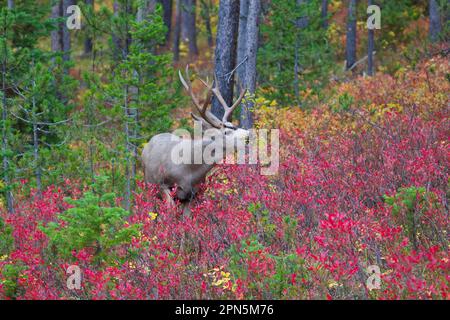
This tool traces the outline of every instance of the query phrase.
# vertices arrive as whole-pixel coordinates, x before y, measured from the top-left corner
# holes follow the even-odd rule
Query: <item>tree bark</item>
[[[240,6],[239,23],[238,47],[237,50],[237,64],[241,63],[245,59],[246,55],[247,45],[247,26],[248,16],[249,10],[250,0],[241,0]],[[245,75],[246,63],[243,63],[238,67],[237,72],[238,80],[237,78],[238,85],[245,85]]]
[[[86,38],[84,42],[84,54],[87,55],[91,53],[93,48],[92,38],[90,36],[86,36]],[[94,0],[85,0],[85,5],[90,7],[93,8],[94,4]]]
[[[249,5],[247,23],[246,31],[247,33],[246,42],[247,40],[246,53],[247,61],[245,71],[245,87],[249,90],[250,94],[254,95],[256,91],[256,85],[257,73],[256,68],[259,33],[259,19],[261,11],[261,0],[251,0]],[[253,127],[254,120],[253,117],[253,101],[248,101],[242,106],[240,119],[241,125],[244,129],[249,129]]]
[[[38,131],[39,129],[35,113],[35,106],[33,106],[33,120],[32,118],[33,126],[33,155],[35,164],[35,168],[36,186],[38,193],[39,196],[41,196],[42,188],[42,173],[39,156],[39,138]],[[33,105],[35,100],[33,96]]]
[[[347,21],[347,25],[346,48],[346,70],[349,70],[353,66],[356,61],[356,51],[357,31],[357,27],[356,10],[357,0],[349,0],[348,14]]]
[[[124,114],[125,122],[124,126],[125,144],[126,155],[125,156],[125,176],[126,180],[125,191],[125,196],[124,200],[125,204],[125,209],[130,211],[131,201],[131,185],[130,158],[129,153],[130,155],[130,128],[129,130],[128,120],[130,116],[129,111],[128,99],[129,95],[128,96],[129,91],[128,85],[124,85]]]
[[[62,51],[61,29],[60,24],[62,24],[58,22],[55,30],[51,31],[51,46],[52,52]],[[51,14],[51,18],[56,19],[61,17],[62,9],[62,3],[63,2],[59,1],[52,7]]]
[[[112,35],[113,49],[113,56],[115,60],[119,60],[124,59],[128,56],[129,48],[131,44],[132,39],[131,38],[130,30],[131,26],[128,25],[128,21],[127,19],[124,28],[126,29],[121,32],[124,36],[124,38],[120,38],[120,36],[115,34]],[[121,4],[119,1],[115,0],[113,4],[114,16],[121,16],[126,20],[132,13],[132,0],[128,0]]]
[[[309,21],[308,16],[300,16],[296,21],[297,33],[295,41],[294,54],[294,90],[296,99],[299,104],[300,102],[300,93],[299,89],[300,81],[299,77],[300,71],[300,56],[301,40],[301,36],[300,31],[308,26]],[[308,0],[297,0],[296,5],[300,8]]]
[[[442,31],[441,16],[438,0],[430,0],[429,3],[429,33],[430,39],[433,43],[439,41],[441,32]]]
[[[56,29],[51,32],[51,47],[53,52],[62,51],[63,53],[63,60],[67,62],[70,58],[70,51],[71,47],[70,42],[70,32],[66,24],[66,20],[58,23]],[[74,4],[74,0],[59,0],[52,8],[51,17],[54,18],[68,17],[67,10],[69,6]]]
[[[369,77],[374,75],[374,55],[373,55],[375,47],[375,41],[374,36],[375,30],[369,28],[368,33],[368,69],[367,73]],[[368,2],[369,6],[375,4],[373,3],[374,1],[373,0],[369,0]]]
[[[232,72],[235,66],[237,53],[237,42],[239,22],[239,12],[240,5],[239,0],[221,0],[219,6],[219,18],[217,30],[215,60],[215,75],[216,73],[218,83],[216,85],[219,89],[226,103],[231,106],[233,99],[234,75]],[[213,97],[212,106],[212,113],[221,119],[223,117],[224,111],[216,97]]]
[[[122,55],[121,52],[121,42],[119,36],[115,34],[112,34],[112,46],[113,46],[112,50],[113,54],[113,58],[115,61],[119,60]],[[120,11],[120,5],[118,1],[116,0],[114,0],[113,5],[113,12],[114,16],[118,16]]]
[[[321,12],[322,24],[323,28],[326,29],[328,28],[328,0],[322,0]]]
[[[208,46],[211,48],[214,44],[212,32],[211,19],[211,9],[213,5],[211,1],[212,0],[201,0],[202,10],[202,17],[204,21],[207,35]]]
[[[180,56],[180,52],[179,47],[180,47],[181,29],[181,23],[182,18],[181,11],[181,0],[176,0],[175,24],[174,28],[173,43],[173,49],[172,47],[173,53],[173,58],[175,62],[179,61]]]
[[[197,39],[196,22],[196,0],[182,0],[182,29],[183,41],[188,43],[190,57],[194,57],[198,55]]]
[[[446,15],[445,18],[447,25],[447,27],[450,21],[450,0],[447,0],[447,5],[446,3],[445,11]],[[448,37],[448,32],[447,35]]]
[[[163,9],[163,21],[167,28],[166,37],[166,43],[170,40],[170,36],[172,27],[172,13],[173,7],[172,0],[158,0],[158,4],[159,3],[162,5]]]
[[[71,40],[70,34],[70,30],[68,29],[66,24],[66,20],[64,20],[61,26],[61,34],[62,32],[61,40],[62,42],[61,47],[63,54],[63,60],[66,61],[70,60]],[[69,15],[67,12],[67,8],[72,5],[74,4],[74,0],[63,0],[62,3],[62,11],[61,16],[65,17],[67,19]]]
[[[6,95],[6,91],[7,61],[7,48],[6,41],[3,41],[3,50],[2,73],[2,150],[3,158],[2,156],[3,174],[2,178],[5,185],[9,187],[10,186],[9,165],[9,160],[7,155],[8,147],[8,132],[7,128],[8,112],[8,103]],[[8,213],[14,213],[13,196],[11,190],[6,190],[5,195],[7,206]],[[6,37],[7,28],[5,23],[3,27],[3,35]]]

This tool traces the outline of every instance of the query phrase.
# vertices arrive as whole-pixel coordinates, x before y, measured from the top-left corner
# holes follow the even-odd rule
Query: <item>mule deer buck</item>
[[[189,69],[187,65],[185,80],[179,70],[180,81],[191,97],[193,103],[200,115],[191,114],[195,122],[200,120],[203,129],[217,128],[216,140],[204,136],[200,139],[185,138],[169,133],[164,133],[154,136],[145,146],[142,153],[142,161],[144,170],[145,182],[159,184],[163,194],[169,203],[174,204],[174,200],[171,195],[170,190],[176,185],[176,198],[187,206],[194,197],[200,183],[204,182],[207,173],[218,163],[223,159],[215,159],[214,163],[205,163],[202,159],[201,163],[177,163],[173,161],[172,154],[175,148],[186,147],[195,158],[195,153],[202,152],[202,156],[205,149],[213,143],[217,142],[217,138],[222,140],[223,152],[218,154],[226,155],[231,149],[224,146],[236,145],[238,139],[245,141],[249,136],[249,131],[234,126],[229,120],[233,110],[242,102],[247,90],[242,90],[240,96],[232,106],[227,105],[218,88],[214,87],[214,81],[211,85],[200,79],[200,80],[207,89],[207,96],[202,105],[194,94],[189,75]],[[224,109],[224,115],[221,121],[207,109],[211,102],[213,93]]]

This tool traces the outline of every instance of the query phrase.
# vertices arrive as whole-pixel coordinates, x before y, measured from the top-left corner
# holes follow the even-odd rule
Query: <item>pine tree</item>
[[[1,191],[5,195],[8,213],[13,213],[14,209],[13,198],[11,188],[11,164],[10,159],[11,155],[9,143],[9,139],[11,134],[10,129],[9,116],[8,118],[9,105],[7,95],[8,80],[7,78],[10,64],[10,60],[12,55],[8,46],[8,38],[10,38],[10,33],[9,31],[14,22],[14,17],[10,5],[6,8],[2,8],[0,20],[0,25],[2,33],[0,38],[1,50],[2,86],[2,117],[1,121],[2,127],[2,178]]]
[[[113,146],[116,157],[123,166],[124,178],[121,184],[124,190],[124,207],[129,210],[136,176],[136,164],[138,156],[138,148],[143,142],[147,142],[149,137],[156,133],[167,130],[171,127],[170,111],[177,101],[176,95],[171,96],[171,87],[173,72],[170,66],[171,57],[167,54],[158,54],[156,49],[164,43],[167,30],[162,17],[162,9],[161,5],[146,7],[149,3],[138,1],[132,3],[127,0],[118,1],[119,7],[136,8],[136,14],[131,10],[117,11],[115,16],[111,16],[111,29],[115,37],[121,36],[116,41],[122,44],[122,54],[119,60],[115,60],[113,55],[111,63],[114,64],[113,73],[108,82],[103,84],[101,88],[105,102],[112,107],[109,114],[114,117],[113,123],[116,123],[122,127],[122,134],[117,135]]]
[[[7,184],[6,196],[9,209],[11,212],[11,192],[15,179],[22,178],[34,181],[39,191],[44,185],[43,177],[47,175],[44,169],[58,163],[57,156],[59,150],[53,148],[54,145],[62,145],[67,130],[54,129],[56,125],[64,122],[72,106],[67,99],[63,104],[58,96],[58,92],[73,92],[73,80],[64,71],[68,63],[62,63],[62,58],[60,53],[53,54],[39,46],[39,41],[49,36],[51,31],[55,26],[55,20],[49,19],[50,3],[44,5],[30,0],[14,1],[14,9],[3,8],[1,12],[1,49],[0,60],[2,64],[2,89],[3,159],[3,178]],[[51,173],[56,174],[57,170],[53,169]]]
[[[300,93],[305,90],[309,90],[318,95],[322,88],[327,85],[330,74],[335,66],[332,59],[333,49],[330,45],[326,35],[326,30],[322,26],[321,5],[320,1],[304,1],[300,4],[295,1],[272,0],[269,10],[268,22],[261,25],[261,37],[262,41],[258,54],[258,78],[260,83],[259,87],[265,91],[267,98],[277,100],[278,104],[291,106],[295,104],[305,105]]]
[[[68,116],[72,105],[66,101],[63,104],[55,92],[59,91],[71,92],[76,82],[68,77],[56,82],[56,77],[64,72],[64,63],[60,57],[57,63],[51,61],[48,55],[43,55],[32,60],[28,73],[22,78],[21,87],[18,91],[18,96],[15,100],[18,111],[11,111],[11,115],[23,124],[22,134],[28,133],[30,144],[24,143],[20,163],[24,169],[29,169],[32,173],[26,177],[33,176],[38,194],[42,191],[45,177],[48,183],[53,182],[51,177],[58,177],[62,171],[59,153],[63,152],[66,146],[67,138],[70,133],[70,120]],[[51,170],[45,169],[52,166]],[[63,127],[62,131],[58,126]]]

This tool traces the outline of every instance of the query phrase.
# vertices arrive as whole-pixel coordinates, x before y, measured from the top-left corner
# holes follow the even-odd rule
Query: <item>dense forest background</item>
[[[448,153],[449,34],[450,2],[443,0],[347,0],[240,0],[88,0],[82,1],[0,0],[1,135],[0,298],[143,298],[279,298],[283,299],[332,298],[449,298],[448,221]],[[253,166],[225,166],[210,176],[188,218],[159,200],[155,186],[144,185],[139,153],[153,135],[179,128],[192,129],[191,103],[183,90],[177,74],[189,64],[195,92],[201,95],[203,86],[196,78],[214,78],[225,100],[230,104],[244,87],[249,92],[232,117],[242,128],[281,128],[281,170],[275,177],[261,177]],[[70,291],[65,284],[67,266],[76,264],[83,269],[83,289]],[[382,290],[370,291],[365,285],[367,265],[380,265],[383,275]],[[381,28],[367,29],[369,5],[381,7]],[[67,23],[77,12],[73,5],[80,7],[81,28],[69,29]],[[220,102],[213,98],[212,113],[221,116]]]

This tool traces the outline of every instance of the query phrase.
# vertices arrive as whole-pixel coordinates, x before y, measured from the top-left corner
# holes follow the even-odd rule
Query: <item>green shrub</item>
[[[1,261],[3,256],[7,256],[12,250],[14,245],[14,239],[12,235],[12,227],[4,222],[4,221],[0,216],[0,259]]]
[[[394,196],[390,196],[384,195],[384,200],[386,204],[392,208],[392,214],[394,218],[402,227],[409,238],[415,249],[417,249],[419,244],[429,246],[436,244],[446,245],[445,236],[436,226],[433,220],[433,210],[445,210],[439,202],[436,194],[428,191],[423,187],[408,187],[406,188],[400,188]]]
[[[229,270],[235,279],[240,279],[248,284],[251,298],[261,298],[260,293],[265,292],[262,298],[273,299],[277,299],[297,297],[297,298],[308,292],[299,292],[302,290],[306,290],[303,286],[299,286],[296,279],[303,279],[308,280],[309,276],[304,264],[304,260],[295,253],[286,252],[282,252],[278,255],[270,254],[265,246],[253,237],[250,238],[242,241],[240,246],[232,245],[228,252],[229,262]],[[266,268],[266,271],[257,274],[249,269],[250,261],[258,260],[261,267]]]
[[[15,263],[17,264],[8,264],[3,267],[1,271],[1,275],[0,284],[2,284],[6,297],[13,299],[20,295],[19,290],[20,289],[18,281],[20,277],[24,277],[21,275],[22,271],[26,270],[25,266]]]
[[[120,207],[116,207],[116,198],[113,193],[109,193],[99,196],[91,192],[86,192],[82,198],[77,200],[69,199],[65,200],[74,207],[62,213],[58,216],[59,222],[51,222],[45,227],[40,227],[49,238],[49,246],[51,251],[63,258],[71,258],[73,250],[78,250],[88,248],[94,249],[94,259],[99,263],[102,259],[108,263],[117,262],[120,258],[117,254],[114,249],[122,245],[130,243],[132,238],[139,235],[140,225],[137,224],[126,226],[124,220],[129,214],[129,212]]]

